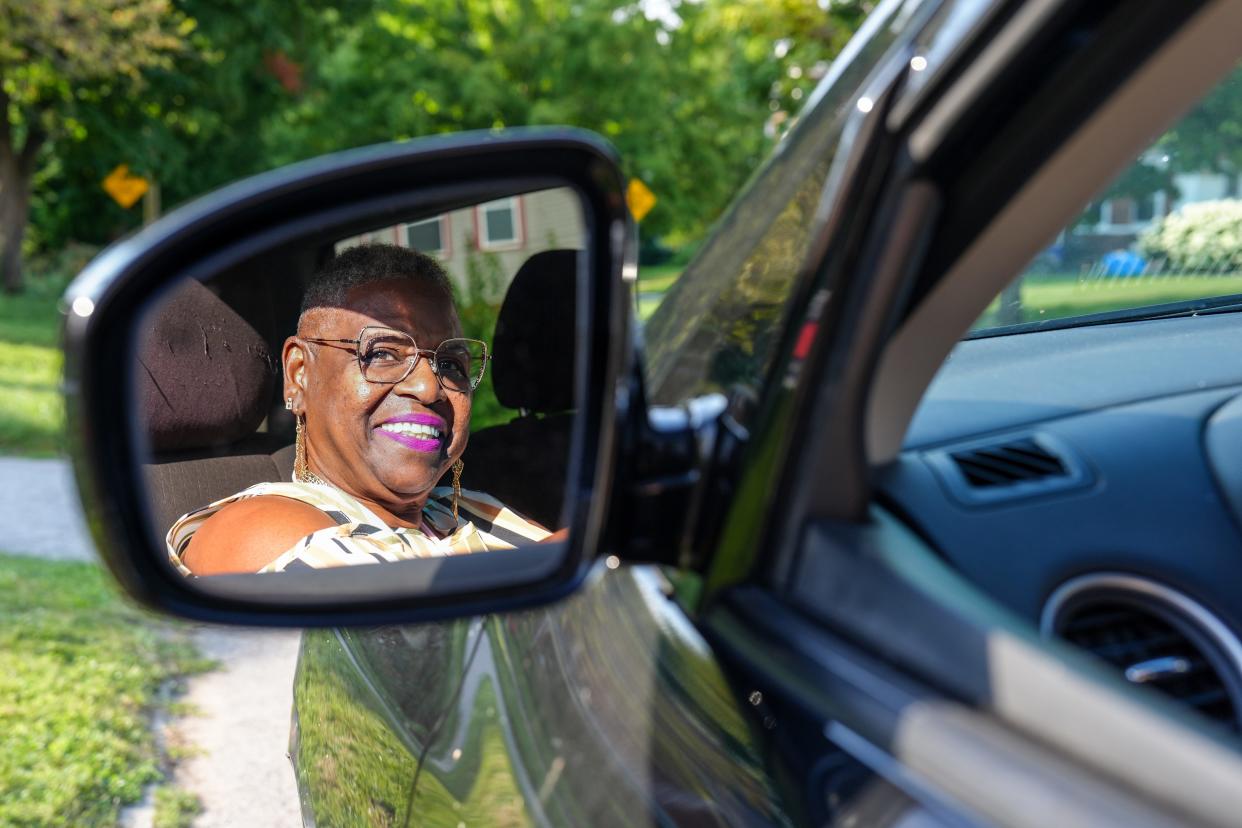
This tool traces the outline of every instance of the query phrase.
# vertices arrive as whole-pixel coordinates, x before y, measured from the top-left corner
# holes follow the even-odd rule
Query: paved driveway
[[[291,708],[292,681],[300,632],[284,630],[253,630],[202,625],[193,632],[202,655],[221,662],[218,670],[191,679],[185,699],[198,714],[171,723],[170,740],[192,745],[198,750],[177,767],[175,785],[198,795],[206,810],[193,824],[198,828],[233,826],[298,826],[300,822],[295,783],[286,754]],[[52,559],[94,561],[97,557],[82,516],[68,463],[62,460],[0,459],[0,551]],[[135,828],[151,825],[152,809],[148,803],[127,810],[121,824]]]

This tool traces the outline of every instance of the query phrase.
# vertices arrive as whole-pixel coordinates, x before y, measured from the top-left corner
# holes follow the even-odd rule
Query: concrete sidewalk
[[[59,459],[32,459],[0,457],[0,536],[0,551],[58,560],[97,561],[94,545],[87,532],[69,462]]]
[[[233,826],[296,826],[302,824],[293,773],[286,755],[291,709],[293,676],[300,636],[300,631],[244,629],[201,625],[194,630],[194,640],[202,655],[220,662],[219,669],[190,679],[184,699],[197,714],[168,723],[167,742],[193,745],[197,750],[176,768],[172,785],[197,794],[205,810],[193,823],[198,828]],[[55,560],[96,561],[95,547],[86,529],[68,461],[0,457],[0,551]],[[153,809],[150,802],[126,809],[121,823],[128,828],[143,828],[152,824]]]

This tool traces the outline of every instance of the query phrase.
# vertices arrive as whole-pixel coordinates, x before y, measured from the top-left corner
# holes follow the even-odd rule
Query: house
[[[1092,201],[1072,230],[1058,238],[1058,247],[1064,257],[1064,265],[1073,271],[1086,263],[1096,262],[1111,251],[1131,249],[1141,233],[1154,222],[1187,204],[1236,197],[1242,192],[1242,175],[1232,176],[1209,172],[1176,173],[1168,177],[1172,189],[1157,189],[1144,197],[1118,196]],[[1156,172],[1163,173],[1168,164],[1168,156],[1149,153],[1137,162]]]
[[[499,302],[507,286],[523,263],[536,253],[551,249],[583,249],[585,245],[585,226],[579,196],[570,188],[556,188],[513,196],[434,216],[373,231],[338,243],[337,250],[359,243],[391,243],[415,249],[433,256],[442,264],[463,295],[470,293],[473,273],[474,288],[490,301]]]

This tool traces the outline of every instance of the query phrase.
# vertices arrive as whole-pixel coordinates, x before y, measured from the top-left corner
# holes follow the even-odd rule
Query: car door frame
[[[874,502],[869,482],[875,464],[893,457],[919,398],[948,350],[978,312],[1084,201],[1237,60],[1237,48],[1223,38],[1242,24],[1242,4],[1228,0],[1180,6],[1184,19],[1169,21],[1153,3],[1127,5],[1131,19],[1109,18],[1105,5],[1052,1],[1003,5],[1005,12],[986,21],[912,105],[900,89],[911,54],[899,54],[859,99],[859,124],[819,246],[820,272],[790,319],[781,366],[757,421],[738,492],[769,491],[766,502],[731,503],[709,572],[699,625],[731,672],[739,693],[775,700],[821,726],[825,752],[834,744],[949,822],[1046,825],[1053,807],[1058,822],[1082,824],[1227,824],[1242,806],[1234,781],[1242,771],[1238,747],[1171,702],[1139,693],[1070,648],[1040,639],[1030,624],[1007,614],[946,566],[922,539]],[[1068,64],[1093,70],[1043,125],[1029,118],[1040,110],[1019,110],[1030,130],[992,186],[980,175],[1001,156],[983,152],[958,187],[936,186],[935,155],[978,120],[996,94],[1029,77],[1034,63],[1093,17],[1102,23],[1101,53]],[[1202,55],[1195,71],[1184,71],[1187,55]],[[975,194],[980,204],[962,206],[962,192]],[[991,274],[981,271],[987,252],[995,257]],[[1108,124],[1127,126],[1123,135],[1108,135]]]

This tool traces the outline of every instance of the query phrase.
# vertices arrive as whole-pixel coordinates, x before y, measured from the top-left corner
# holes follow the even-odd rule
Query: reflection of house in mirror
[[[553,249],[583,249],[585,245],[583,219],[578,195],[570,188],[557,188],[500,199],[413,222],[380,229],[339,243],[337,249],[360,243],[393,243],[419,250],[437,258],[463,293],[478,292],[491,301],[498,300],[522,264],[536,253]]]

